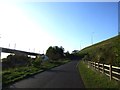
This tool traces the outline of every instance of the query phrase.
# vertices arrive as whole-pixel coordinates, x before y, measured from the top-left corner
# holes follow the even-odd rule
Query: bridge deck
[[[14,49],[12,49],[0,47],[2,50],[1,52],[8,53],[21,53],[29,55],[35,55],[33,56],[42,55],[38,53],[23,51]]]

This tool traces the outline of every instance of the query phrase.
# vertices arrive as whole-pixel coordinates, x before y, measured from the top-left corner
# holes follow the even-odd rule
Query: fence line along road
[[[109,76],[110,80],[113,79],[118,80],[116,81],[120,81],[120,67],[112,66],[113,65],[109,65],[102,63],[104,64],[97,62],[87,61],[88,66],[89,67],[87,68],[92,67],[96,70],[108,76]]]

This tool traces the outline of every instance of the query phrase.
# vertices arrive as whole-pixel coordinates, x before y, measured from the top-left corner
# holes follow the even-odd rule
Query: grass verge
[[[77,66],[78,69],[82,78],[86,88],[113,88],[118,89],[119,88],[120,90],[120,82],[113,80],[110,81],[108,76],[107,78],[107,76],[92,69],[87,67],[87,64],[83,63],[85,62],[80,61]]]
[[[71,61],[69,60],[62,60],[57,62],[53,62],[47,61],[42,63],[40,67],[38,68],[31,66],[22,67],[11,69],[6,70],[2,71],[2,81],[3,87],[4,87],[13,83],[17,81],[21,80],[25,78],[27,78],[31,76],[44,71],[50,69],[61,65],[67,63]]]

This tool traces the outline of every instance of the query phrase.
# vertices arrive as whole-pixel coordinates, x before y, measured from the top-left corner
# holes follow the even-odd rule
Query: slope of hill
[[[82,59],[86,60],[89,60],[103,63],[110,64],[117,66],[120,66],[120,35],[118,36],[116,36],[106,40],[93,45],[85,48],[80,51],[79,54],[85,57]]]

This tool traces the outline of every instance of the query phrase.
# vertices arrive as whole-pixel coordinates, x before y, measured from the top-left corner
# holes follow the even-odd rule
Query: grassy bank
[[[113,80],[112,79],[110,82],[109,77],[105,76],[105,75],[98,72],[92,69],[87,67],[87,64],[86,64],[81,61],[80,61],[77,66],[79,71],[84,83],[86,88],[114,88],[118,89],[119,88],[120,90],[120,82]]]
[[[79,52],[80,53],[78,54],[83,56],[85,60],[91,60],[97,62],[99,61],[100,63],[111,64],[115,66],[116,66],[120,67],[120,35],[118,36],[116,36],[111,38],[95,44],[90,46],[83,49]]]
[[[15,82],[22,79],[27,78],[33,75],[41,72],[52,68],[58,66],[59,66],[66,63],[70,61],[71,60],[62,60],[60,61],[53,62],[51,61],[46,61],[41,64],[40,67],[28,66],[24,67],[26,66],[22,67],[14,68],[13,70],[13,68],[2,71],[2,82],[3,86],[6,86],[7,85]]]

